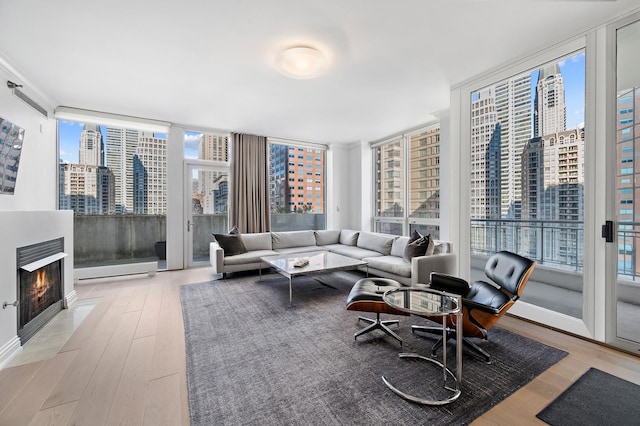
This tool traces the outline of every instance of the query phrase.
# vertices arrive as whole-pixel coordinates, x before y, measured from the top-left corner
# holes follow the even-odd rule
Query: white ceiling
[[[46,96],[53,104],[155,119],[201,128],[215,128],[312,142],[331,143],[375,140],[430,121],[433,113],[448,107],[450,86],[513,59],[564,40],[638,6],[638,0],[607,1],[517,0],[184,0],[180,1],[158,0],[0,0],[0,56],[22,75],[24,84]],[[289,80],[276,72],[272,61],[281,48],[299,44],[316,46],[328,54],[331,65],[325,74],[313,80]]]

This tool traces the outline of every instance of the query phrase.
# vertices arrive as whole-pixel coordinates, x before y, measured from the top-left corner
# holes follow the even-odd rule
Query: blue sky
[[[61,121],[59,123],[59,132],[60,150],[59,157],[62,161],[72,163],[78,163],[78,158],[79,142],[84,123],[79,122]],[[198,145],[202,134],[197,132],[185,132],[185,143],[184,148],[185,158],[197,158],[198,154]],[[104,141],[106,133],[105,126],[100,126]],[[160,136],[166,137],[164,134]]]
[[[574,129],[579,125],[584,125],[585,99],[585,55],[583,50],[577,54],[563,59],[559,61],[560,70],[562,74],[565,91],[565,103],[566,109],[567,129]],[[535,95],[535,88],[537,81],[538,70],[536,70],[532,75],[531,83],[532,87],[532,102]]]
[[[574,129],[580,125],[584,125],[585,101],[585,54],[583,50],[576,54],[560,59],[558,62],[563,79],[565,91],[565,98],[567,129]],[[531,111],[533,111],[534,105],[537,81],[538,80],[539,68],[537,68],[530,73]],[[478,91],[471,94],[472,101],[478,99]]]

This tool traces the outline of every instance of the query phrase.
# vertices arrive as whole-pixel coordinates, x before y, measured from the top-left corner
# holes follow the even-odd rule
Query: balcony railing
[[[503,250],[515,252],[534,260],[539,264],[566,270],[583,271],[583,263],[584,231],[582,221],[557,220],[553,221],[547,220],[486,219],[471,219],[471,254],[488,256],[498,251]]]

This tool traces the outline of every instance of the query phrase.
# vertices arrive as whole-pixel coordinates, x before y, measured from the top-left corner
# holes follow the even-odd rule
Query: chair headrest
[[[490,257],[485,266],[485,273],[489,279],[493,281],[502,288],[513,295],[520,295],[520,286],[525,283],[530,271],[535,264],[535,262],[529,259],[508,251],[500,251]]]

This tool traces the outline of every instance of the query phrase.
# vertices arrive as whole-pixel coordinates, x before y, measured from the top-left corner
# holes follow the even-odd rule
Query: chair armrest
[[[428,256],[420,256],[412,258],[411,271],[411,281],[412,285],[420,283],[425,284],[430,283],[431,272],[438,272],[451,275],[455,275],[456,258],[454,253],[441,253]]]
[[[468,299],[463,299],[462,302],[465,307],[470,310],[474,309],[489,313],[496,315],[500,314],[500,310],[496,308],[475,302]]]
[[[224,251],[217,242],[210,242],[210,263],[213,268],[213,273],[223,273],[224,263]]]
[[[458,295],[464,295],[468,291],[470,287],[469,283],[465,280],[451,275],[445,274],[438,272],[432,272],[430,280],[430,287],[439,290]]]

